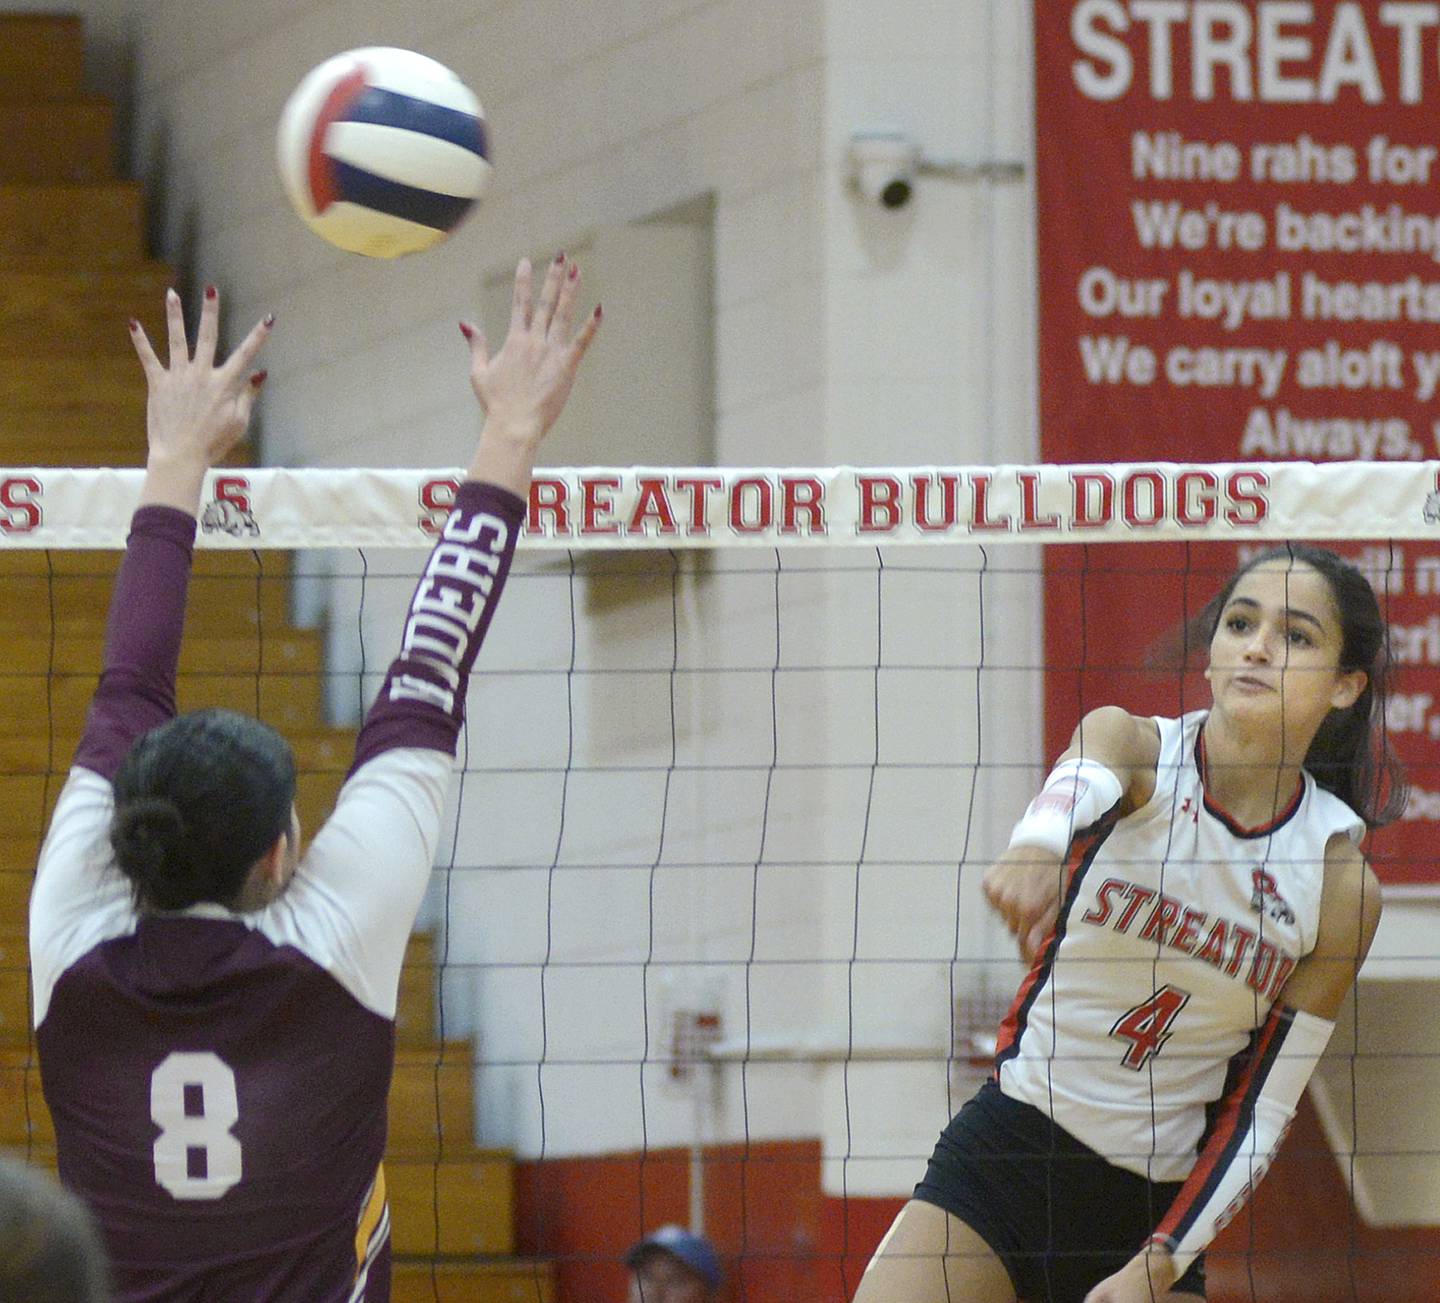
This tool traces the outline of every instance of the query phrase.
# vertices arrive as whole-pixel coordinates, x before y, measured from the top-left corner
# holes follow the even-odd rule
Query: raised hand
[[[148,383],[147,436],[152,458],[196,458],[211,466],[221,460],[239,441],[247,428],[254,401],[266,373],[251,373],[251,367],[272,326],[273,316],[256,325],[227,361],[216,365],[220,295],[212,286],[206,290],[193,358],[188,347],[182,304],[173,288],[166,295],[169,365],[161,363],[139,322],[131,322],[132,338]]]
[[[470,382],[486,414],[485,430],[470,469],[471,477],[492,481],[523,495],[527,488],[536,448],[563,410],[582,361],[598,329],[602,313],[598,306],[576,331],[574,324],[581,279],[579,266],[560,254],[549,264],[538,302],[533,302],[533,270],[527,258],[517,266],[508,334],[501,348],[492,357],[483,332],[469,321],[460,324],[471,350]]]
[[[252,373],[251,368],[273,325],[273,316],[256,325],[226,362],[216,365],[220,295],[212,286],[206,290],[194,354],[189,351],[182,305],[174,289],[167,292],[168,364],[161,363],[142,327],[135,320],[130,323],[131,336],[147,380],[147,471],[140,503],[166,505],[197,515],[204,472],[224,458],[244,436],[265,372]]]

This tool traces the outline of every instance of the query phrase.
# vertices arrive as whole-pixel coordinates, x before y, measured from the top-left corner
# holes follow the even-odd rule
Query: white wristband
[[[1120,780],[1113,771],[1096,761],[1079,758],[1061,762],[1048,776],[1041,790],[1012,831],[1009,845],[1039,847],[1064,857],[1075,833],[1093,825],[1121,800],[1124,793]]]

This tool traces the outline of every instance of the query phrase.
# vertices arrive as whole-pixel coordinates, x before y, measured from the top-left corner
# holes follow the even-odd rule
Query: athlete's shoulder
[[[78,765],[72,769],[63,788],[42,847],[28,911],[32,992],[32,1015],[37,1028],[44,1019],[53,987],[65,970],[99,944],[133,930],[136,916],[130,885],[116,866],[107,836],[113,805],[111,782],[97,772]]]
[[[1322,893],[1315,941],[1286,983],[1281,998],[1288,1005],[1333,1021],[1336,1017],[1370,949],[1379,926],[1382,905],[1380,883],[1358,847],[1345,836],[1333,836],[1326,845]]]
[[[454,763],[451,754],[427,748],[401,747],[380,752],[360,763],[342,787],[334,812],[315,835],[285,893],[257,916],[254,925],[276,944],[294,946],[342,984],[362,1005],[393,1020],[399,979],[406,944],[435,861],[445,797]]]
[[[1379,921],[1382,899],[1380,881],[1357,844],[1343,835],[1333,835],[1326,845],[1322,905],[1322,930],[1339,918],[1342,934],[1347,940],[1357,926],[1363,938],[1364,948],[1358,952],[1362,955],[1367,951]],[[1346,953],[1354,955],[1357,951],[1347,947]]]
[[[1328,849],[1332,842],[1346,842],[1363,862],[1358,849],[1367,831],[1363,818],[1343,799],[1319,785],[1307,771],[1305,777],[1307,789],[1305,808],[1305,820],[1326,843],[1328,860]]]
[[[1119,780],[1124,794],[1121,811],[1130,813],[1145,806],[1154,794],[1156,772],[1162,752],[1162,735],[1158,722],[1150,717],[1133,715],[1121,706],[1102,706],[1086,713],[1072,735],[1071,744],[1061,759],[1088,759],[1103,765],[1112,771]]]
[[[1153,768],[1160,756],[1161,734],[1158,721],[1152,717],[1135,715],[1120,706],[1106,705],[1087,712],[1073,732],[1066,756],[1092,758],[1108,764],[1113,768]]]

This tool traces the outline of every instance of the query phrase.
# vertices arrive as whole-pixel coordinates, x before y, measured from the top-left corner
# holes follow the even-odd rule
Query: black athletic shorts
[[[1120,1268],[1140,1249],[1170,1206],[1182,1183],[1155,1182],[1112,1165],[1031,1106],[1008,1098],[991,1080],[962,1108],[941,1135],[915,1198],[941,1207],[974,1229],[1001,1258],[1023,1303],[1082,1303],[1089,1290]],[[1200,1255],[1172,1289],[1205,1298],[1204,1259]]]

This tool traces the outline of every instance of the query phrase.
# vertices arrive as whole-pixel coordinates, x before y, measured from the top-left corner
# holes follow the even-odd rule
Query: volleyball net
[[[1165,638],[1199,612],[1243,557],[1286,540],[1328,542],[1366,569],[1390,621],[1400,671],[1388,723],[1415,787],[1406,817],[1369,847],[1395,908],[1314,1088],[1314,1134],[1301,1127],[1276,1175],[1335,1195],[1306,1252],[1352,1273],[1435,1245],[1384,1238],[1433,1218],[1440,1118],[1413,1101],[1440,1097],[1440,1044],[1422,1009],[1438,970],[1423,913],[1440,888],[1433,848],[1440,811],[1440,467],[1419,463],[537,471],[517,565],[476,670],[440,858],[403,987],[389,1173],[399,1260],[525,1255],[538,1300],[619,1296],[623,1248],[667,1220],[704,1227],[729,1261],[735,1298],[846,1300],[882,1230],[921,1173],[937,1131],[986,1074],[996,1028],[1023,974],[1012,943],[982,902],[980,878],[1080,714],[1103,703],[1171,715],[1207,702],[1197,665],[1164,655]],[[453,501],[457,472],[262,469],[214,472],[207,483],[181,682],[182,709],[218,704],[257,712],[291,738],[301,771],[302,822],[317,827],[349,762],[348,735],[384,677],[422,560]],[[37,839],[68,762],[98,668],[107,592],[140,483],[139,471],[0,470],[0,598],[8,633],[0,777],[17,820],[5,850],[9,1066],[4,1138],[43,1159],[49,1146],[24,1021],[23,907]],[[1292,1229],[1267,1232],[1265,1192],[1216,1249],[1240,1282],[1299,1251]]]

